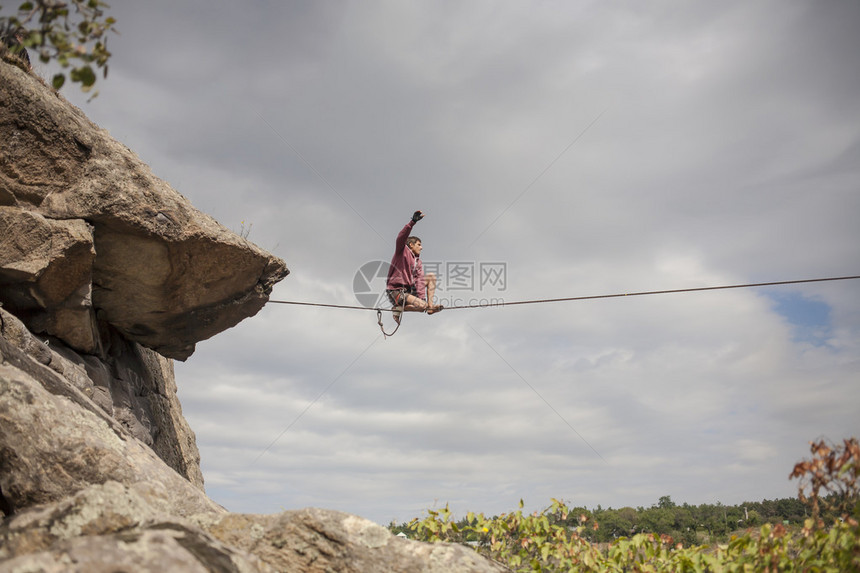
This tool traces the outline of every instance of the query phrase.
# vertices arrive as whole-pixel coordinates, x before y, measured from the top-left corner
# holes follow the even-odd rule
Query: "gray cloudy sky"
[[[860,5],[856,1],[598,2],[328,2],[112,0],[121,36],[113,37],[110,76],[92,104],[70,86],[64,93],[198,207],[285,260],[293,273],[273,293],[275,299],[357,305],[353,279],[363,263],[391,258],[395,236],[416,208],[428,214],[414,231],[424,240],[424,261],[440,265],[443,303],[550,298],[860,274]],[[373,312],[271,305],[235,328],[199,345],[196,354],[176,368],[183,410],[197,434],[208,493],[231,510],[263,513],[314,505],[352,512],[382,523],[407,520],[448,502],[458,515],[470,510],[493,514],[514,509],[522,497],[530,510],[548,506],[551,496],[591,507],[651,506],[663,495],[694,504],[794,496],[788,473],[819,435],[836,440],[860,433],[860,280],[807,285],[407,315],[397,336],[383,340]],[[481,282],[480,270],[504,269],[504,285],[490,274]]]

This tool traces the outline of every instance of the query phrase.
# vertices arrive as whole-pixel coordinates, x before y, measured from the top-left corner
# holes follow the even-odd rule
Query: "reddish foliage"
[[[860,492],[860,443],[857,438],[844,439],[842,445],[834,446],[829,444],[824,440],[810,443],[813,456],[812,460],[804,460],[796,464],[789,478],[799,480],[798,498],[811,506],[814,522],[818,525],[821,508],[830,509],[845,517],[849,517],[858,499]]]

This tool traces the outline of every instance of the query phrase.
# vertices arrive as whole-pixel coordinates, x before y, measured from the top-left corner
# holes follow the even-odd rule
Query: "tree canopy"
[[[109,32],[116,32],[114,18],[107,16],[105,11],[109,6],[100,0],[26,0],[15,9],[7,10],[0,4],[0,31],[5,49],[20,57],[29,65],[28,51],[34,53],[42,63],[57,62],[61,69],[51,80],[53,87],[58,90],[65,84],[67,79],[80,84],[82,91],[89,92],[96,83],[98,70],[106,79],[108,71],[108,61],[111,55],[106,46]]]

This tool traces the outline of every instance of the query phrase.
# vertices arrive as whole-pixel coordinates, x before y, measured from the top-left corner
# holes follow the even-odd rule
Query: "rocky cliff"
[[[194,435],[181,413],[171,359],[188,359],[196,344],[255,314],[266,302],[273,285],[288,274],[284,262],[222,227],[158,178],[132,153],[20,66],[0,60],[0,516],[0,571],[324,571],[504,571],[465,547],[417,543],[393,537],[383,528],[357,516],[309,508],[272,515],[233,515],[205,496]]]

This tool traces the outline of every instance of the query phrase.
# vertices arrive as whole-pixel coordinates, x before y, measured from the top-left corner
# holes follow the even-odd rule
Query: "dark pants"
[[[386,292],[393,306],[405,306],[406,302],[406,296],[409,295],[417,296],[417,292],[414,286],[409,287],[403,287],[395,289],[387,289]]]

